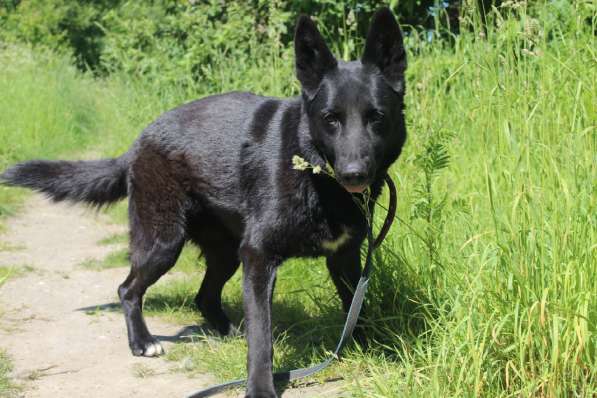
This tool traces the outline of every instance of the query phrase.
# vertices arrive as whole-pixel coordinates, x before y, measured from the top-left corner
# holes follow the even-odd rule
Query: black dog
[[[302,96],[282,99],[237,92],[208,97],[179,107],[163,115],[144,130],[130,150],[119,158],[94,161],[31,161],[16,165],[0,176],[5,184],[27,187],[43,192],[55,200],[81,201],[97,206],[129,197],[131,272],[118,290],[125,316],[130,347],[134,355],[156,356],[162,353],[162,348],[149,332],[142,315],[142,298],[146,290],[174,265],[186,241],[192,241],[200,247],[206,259],[207,271],[194,301],[207,320],[223,334],[229,333],[230,323],[221,306],[221,290],[242,261],[244,273],[243,289],[247,339],[249,348],[247,397],[275,397],[272,373],[271,301],[277,267],[288,257],[326,256],[328,268],[346,311],[351,303],[353,290],[360,276],[360,246],[366,234],[366,221],[351,197],[369,187],[374,199],[379,195],[386,171],[398,157],[405,141],[404,103],[406,58],[401,32],[390,10],[383,8],[374,15],[361,61],[345,62],[335,60],[312,20],[304,16],[298,20],[295,37],[296,73],[302,87]],[[296,154],[313,165],[324,167],[327,161],[333,167],[337,181],[326,175],[293,169],[292,159]]]

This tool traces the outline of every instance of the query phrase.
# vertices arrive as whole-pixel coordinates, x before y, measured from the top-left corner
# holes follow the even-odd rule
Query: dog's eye
[[[382,121],[384,117],[384,113],[381,110],[372,110],[367,113],[367,118],[370,123],[375,124],[373,123],[378,123]]]
[[[335,114],[326,112],[322,116],[324,122],[330,126],[334,127],[338,127],[340,123],[338,118]]]

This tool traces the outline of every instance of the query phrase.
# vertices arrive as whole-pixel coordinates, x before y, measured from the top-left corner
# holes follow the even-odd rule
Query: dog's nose
[[[344,167],[339,176],[341,181],[344,185],[353,186],[361,186],[366,184],[367,180],[367,170],[364,163],[358,162],[351,162]]]

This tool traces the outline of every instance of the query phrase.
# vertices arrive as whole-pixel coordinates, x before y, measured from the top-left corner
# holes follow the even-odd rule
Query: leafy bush
[[[157,2],[149,6],[144,3],[133,2],[123,4],[120,8],[109,11],[103,18],[105,29],[105,49],[102,55],[102,65],[111,72],[117,71],[169,83],[186,84],[200,80],[208,86],[222,77],[213,70],[231,62],[243,62],[259,56],[267,55],[266,48],[257,46],[269,37],[277,41],[279,35],[275,32],[276,24],[256,25],[255,20],[256,13],[251,3],[232,2],[223,7],[219,1],[213,0],[205,4],[176,4],[168,7],[163,4],[169,2]]]
[[[0,22],[3,27],[0,31],[0,40],[25,42],[37,46],[41,46],[55,50],[65,51],[75,56],[77,66],[81,69],[91,68],[95,69],[99,67],[103,33],[99,25],[102,15],[109,9],[118,4],[120,0],[101,0],[90,2],[84,2],[64,0],[5,0],[0,3]]]
[[[91,69],[98,73],[115,70],[177,82],[186,79],[199,79],[210,75],[203,70],[208,65],[239,57],[248,58],[258,56],[255,51],[259,44],[287,47],[292,38],[294,23],[300,13],[314,15],[325,35],[343,38],[344,47],[341,52],[345,56],[350,55],[366,32],[371,13],[385,2],[377,0],[339,2],[331,0],[307,1],[275,1],[259,0],[224,2],[220,0],[191,1],[163,0],[144,2],[117,0],[80,1],[60,0],[3,0],[0,4],[0,18],[3,28],[0,32],[0,40],[25,42],[35,45],[68,52],[74,56],[79,69]],[[394,1],[389,5],[399,14],[402,24],[430,28],[443,26],[442,20],[457,30],[460,1],[414,0]]]

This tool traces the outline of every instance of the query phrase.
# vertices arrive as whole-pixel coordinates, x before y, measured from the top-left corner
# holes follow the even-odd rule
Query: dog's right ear
[[[314,22],[307,16],[299,16],[296,28],[294,42],[295,47],[296,71],[297,77],[301,84],[304,92],[309,99],[313,99],[317,93],[321,82],[325,74],[337,67],[337,61],[325,43]]]

